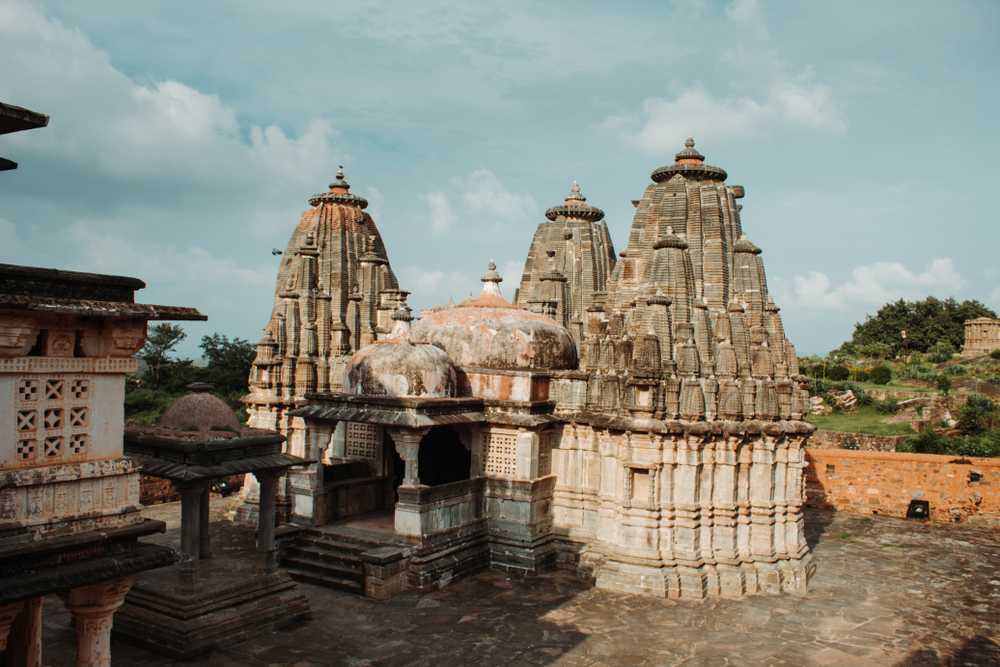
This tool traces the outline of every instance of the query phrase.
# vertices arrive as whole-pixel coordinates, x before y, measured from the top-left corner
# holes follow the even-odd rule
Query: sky
[[[0,0],[0,100],[50,115],[47,128],[0,136],[0,155],[19,162],[18,170],[0,174],[0,262],[132,275],[147,281],[141,302],[199,307],[209,321],[184,325],[189,335],[180,352],[194,357],[200,337],[215,332],[257,341],[270,312],[278,260],[270,249],[284,247],[311,194],[324,191],[341,163],[355,192],[363,195],[386,243],[392,266],[416,310],[477,293],[486,262],[496,259],[511,298],[534,230],[577,179],[590,203],[604,209],[617,250],[625,248],[632,211],[654,168],[669,163],[686,138],[747,191],[742,217],[746,234],[763,249],[769,284],[800,354],[825,353],[850,337],[854,324],[889,299],[935,297],[974,298],[1000,310],[1000,231],[993,201],[999,178],[1000,2],[712,2],[556,3],[328,2],[23,2]]]

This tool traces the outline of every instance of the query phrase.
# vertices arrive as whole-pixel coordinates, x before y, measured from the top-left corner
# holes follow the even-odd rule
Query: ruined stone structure
[[[961,354],[965,358],[987,354],[994,350],[1000,349],[1000,319],[982,317],[966,321],[964,325],[964,342]]]
[[[139,572],[171,564],[177,556],[171,549],[141,542],[138,538],[165,530],[163,522],[144,519],[139,510],[139,467],[122,454],[125,376],[136,371],[135,355],[145,341],[148,320],[205,320],[195,309],[136,304],[133,293],[146,285],[138,279],[0,264],[0,425],[6,432],[0,440],[0,651],[6,648],[7,664],[41,665],[42,597],[57,592],[73,614],[78,643],[78,664],[90,667],[110,666],[110,635],[113,618]]]
[[[545,216],[551,222],[539,224],[530,246],[522,275],[520,287],[515,292],[514,303],[535,312],[547,314],[568,328],[578,345],[582,341],[587,310],[594,306],[595,294],[603,293],[615,263],[615,253],[602,210],[587,203],[575,181],[563,204],[547,209]]]
[[[369,202],[351,192],[341,167],[328,191],[309,197],[310,207],[301,217],[284,252],[277,277],[273,310],[258,344],[246,400],[250,427],[278,430],[288,438],[288,452],[299,455],[305,447],[301,422],[289,417],[288,411],[309,392],[341,391],[347,363],[353,353],[389,332],[392,314],[406,297],[390,267],[386,250],[373,220],[365,211]],[[236,519],[253,525],[259,491],[254,477],[247,476],[242,495],[245,501]],[[287,479],[278,490],[283,516],[287,514]],[[296,472],[304,477],[299,483],[312,485],[317,469]],[[337,438],[345,437],[343,428]]]
[[[210,385],[195,383],[189,386],[192,392],[175,400],[155,426],[129,426],[125,432],[125,452],[146,474],[170,480],[181,493],[181,564],[150,576],[140,576],[119,613],[115,633],[174,657],[189,659],[223,645],[238,642],[255,633],[282,627],[309,616],[308,601],[286,574],[276,568],[275,533],[275,492],[279,476],[289,467],[302,463],[301,459],[281,452],[283,436],[274,431],[242,427],[234,411],[221,399],[209,393]],[[239,473],[252,474],[258,481],[263,502],[256,533],[258,554],[228,548],[220,553],[212,551],[209,523],[210,484],[218,478]]]
[[[299,454],[311,462],[309,475],[290,480],[291,529],[285,542],[284,561],[295,577],[356,590],[381,599],[405,589],[428,589],[486,565],[527,576],[552,565],[574,568],[605,588],[679,598],[804,590],[813,567],[803,531],[803,445],[813,428],[801,419],[809,401],[792,344],[785,338],[779,311],[769,294],[760,250],[744,235],[740,215],[743,187],[726,185],[726,171],[707,164],[690,139],[671,165],[656,169],[637,207],[628,243],[617,264],[600,210],[588,206],[575,185],[564,205],[550,210],[532,242],[515,305],[504,300],[495,264],[482,276],[483,294],[460,304],[426,310],[414,325],[398,290],[380,305],[395,305],[393,332],[381,320],[368,340],[356,338],[358,323],[346,325],[359,346],[346,365],[342,385],[306,391],[297,408],[286,413],[302,432]],[[284,365],[286,357],[262,346],[250,385],[256,391],[261,364]],[[295,234],[319,236],[308,224]]]

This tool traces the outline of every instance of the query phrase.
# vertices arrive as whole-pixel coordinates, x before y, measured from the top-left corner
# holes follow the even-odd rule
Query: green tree
[[[164,366],[171,362],[170,355],[179,343],[186,338],[186,334],[180,326],[167,323],[161,323],[150,328],[144,346],[139,352],[139,356],[147,366],[146,381],[155,389],[160,388]]]
[[[963,344],[964,321],[978,317],[997,317],[996,313],[977,300],[957,301],[951,298],[943,300],[931,297],[921,301],[909,301],[901,300],[883,305],[875,314],[856,324],[852,338],[840,348],[845,353],[880,350],[884,349],[868,347],[875,345],[884,345],[890,348],[893,355],[916,352],[926,352],[938,341],[945,340],[956,350]],[[904,348],[903,330],[906,334]]]
[[[217,334],[202,337],[200,346],[208,363],[202,374],[205,380],[212,383],[219,392],[227,394],[246,391],[247,382],[255,352],[254,344],[237,337],[230,340],[225,335]]]
[[[1000,416],[997,404],[985,396],[975,394],[970,396],[960,410],[957,421],[960,432],[966,435],[979,435],[1000,426]]]

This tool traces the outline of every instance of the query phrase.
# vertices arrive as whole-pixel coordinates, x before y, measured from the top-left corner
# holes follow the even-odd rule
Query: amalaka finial
[[[482,294],[490,294],[498,296],[502,296],[499,284],[503,279],[496,269],[496,264],[492,258],[488,264],[488,268],[481,278],[483,285]]]
[[[586,198],[582,194],[581,189],[577,181],[575,179],[572,183],[569,195],[566,197],[566,201],[586,201]]]
[[[344,169],[343,165],[338,165],[338,169],[335,176],[339,180],[343,180],[345,176]],[[692,146],[694,141],[690,140],[688,141],[692,141]]]
[[[692,137],[688,137],[685,141],[684,144],[686,148],[694,148],[695,146],[695,141]]]

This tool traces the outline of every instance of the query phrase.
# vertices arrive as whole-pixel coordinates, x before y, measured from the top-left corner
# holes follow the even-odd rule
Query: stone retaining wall
[[[830,509],[852,513],[905,517],[911,499],[927,500],[930,505],[930,520],[946,522],[973,520],[1000,526],[1000,458],[969,458],[940,455],[809,448],[806,452],[807,507]]]
[[[817,430],[809,439],[809,448],[824,449],[842,449],[846,446],[853,443],[857,447],[848,447],[848,449],[856,449],[862,451],[894,452],[897,444],[908,436],[883,436],[861,433],[828,431],[824,430]]]

